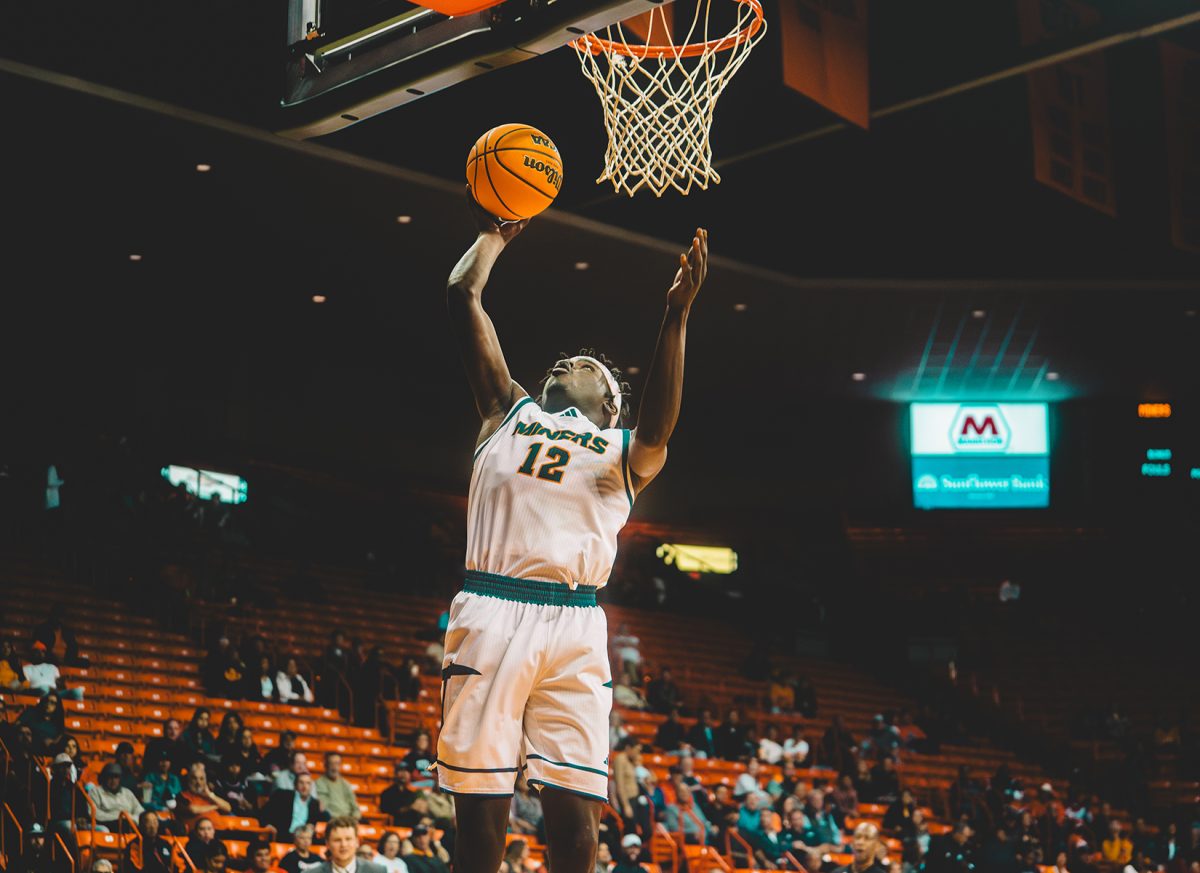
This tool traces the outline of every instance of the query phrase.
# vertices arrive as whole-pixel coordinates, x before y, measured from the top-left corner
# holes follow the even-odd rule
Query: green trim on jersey
[[[504,429],[507,424],[516,414],[521,407],[527,403],[533,402],[532,397],[527,395],[519,401],[515,403],[501,423],[479,446],[476,450],[473,456],[473,461],[477,459],[482,451],[493,438]]]
[[[607,770],[601,770],[581,765],[563,762],[552,761],[537,753],[527,755],[527,760],[539,760],[551,765],[570,768],[578,770],[592,773],[607,777],[609,775]]]
[[[466,570],[463,592],[506,600],[543,605],[552,605],[578,607],[595,607],[597,586],[581,585],[572,590],[567,584],[514,578],[475,570]]]
[[[627,429],[622,429],[622,473],[626,494],[629,501],[630,509],[633,507],[634,501],[633,491],[630,478],[628,457],[629,453],[630,435],[631,432]]]

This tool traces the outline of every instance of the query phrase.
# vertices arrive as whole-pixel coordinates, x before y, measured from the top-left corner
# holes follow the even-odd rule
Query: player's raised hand
[[[708,243],[708,231],[698,227],[688,251],[679,255],[680,265],[668,294],[668,305],[689,308],[706,277],[707,271]]]
[[[528,224],[530,219],[524,219],[517,221],[502,221],[492,215],[480,206],[473,194],[469,184],[465,186],[470,211],[480,233],[497,233],[506,244],[521,232]]]

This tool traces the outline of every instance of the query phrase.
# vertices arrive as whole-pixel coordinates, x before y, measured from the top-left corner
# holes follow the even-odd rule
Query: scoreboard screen
[[[1047,508],[1050,500],[1050,466],[1047,403],[913,403],[910,408],[913,504],[918,509],[980,509]]]

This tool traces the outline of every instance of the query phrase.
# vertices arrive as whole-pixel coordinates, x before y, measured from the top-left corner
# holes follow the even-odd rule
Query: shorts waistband
[[[470,593],[512,601],[536,604],[578,607],[596,607],[596,586],[580,585],[572,589],[568,584],[515,578],[473,570],[466,570],[463,591]]]

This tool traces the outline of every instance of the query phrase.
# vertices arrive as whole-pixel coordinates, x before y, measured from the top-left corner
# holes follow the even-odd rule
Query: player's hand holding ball
[[[686,309],[690,307],[706,277],[707,271],[708,243],[708,231],[698,227],[689,250],[679,255],[680,265],[668,294],[668,307]]]
[[[563,177],[562,161],[557,148],[549,137],[536,128],[521,124],[504,124],[487,131],[471,148],[466,165],[466,178],[474,199],[483,210],[501,222],[513,222],[534,217],[551,204],[561,188]]]

